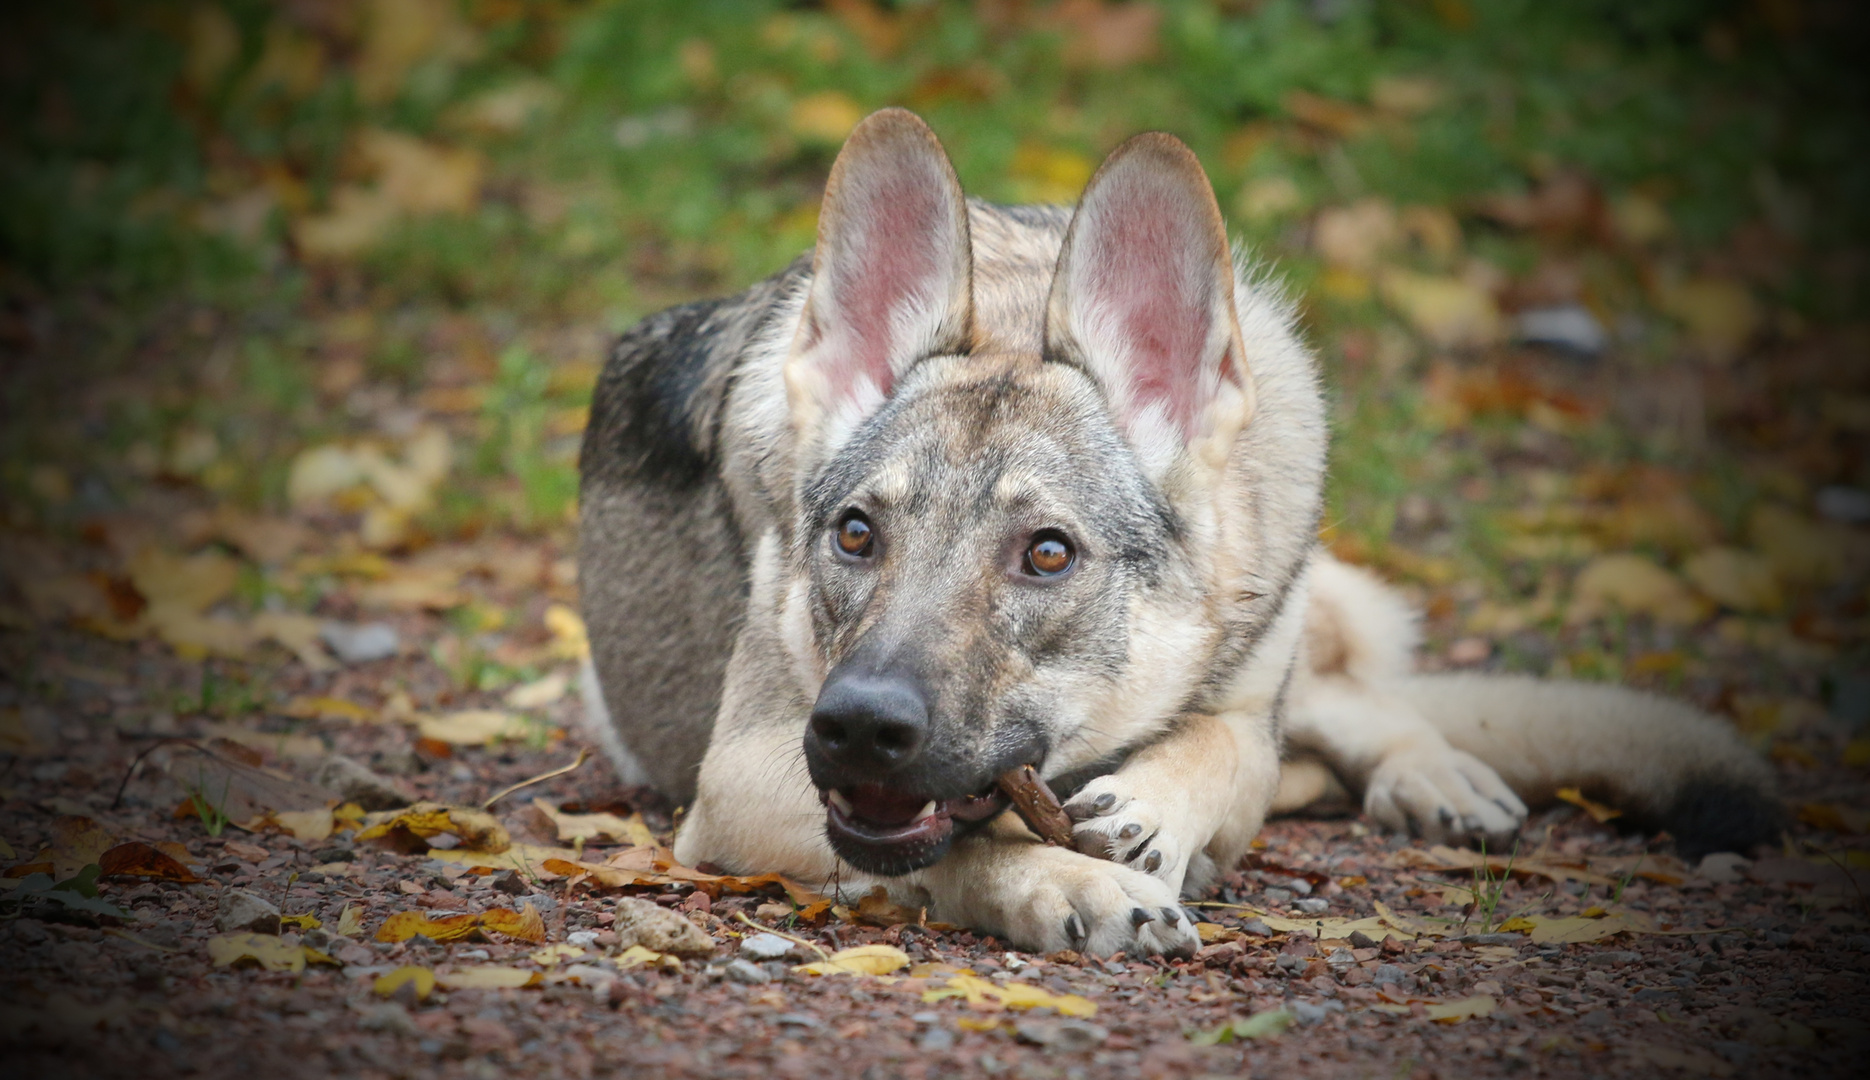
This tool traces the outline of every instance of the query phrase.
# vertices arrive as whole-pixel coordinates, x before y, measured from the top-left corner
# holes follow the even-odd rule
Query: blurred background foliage
[[[822,0],[247,0],[162,4],[86,1],[13,12],[0,52],[0,342],[8,366],[0,483],[13,529],[67,530],[166,490],[320,522],[350,545],[395,554],[500,528],[569,541],[578,433],[607,338],[650,310],[757,280],[811,244],[824,177],[844,135],[870,109],[906,104],[932,122],[972,194],[1002,201],[1072,201],[1102,155],[1139,129],[1170,129],[1201,155],[1236,234],[1291,292],[1327,367],[1340,426],[1326,536],[1338,550],[1412,583],[1448,634],[1480,634],[1509,667],[1678,678],[1698,662],[1670,635],[1627,644],[1626,627],[1697,625],[1817,667],[1862,652],[1861,525],[1870,512],[1862,307],[1870,189],[1866,96],[1849,4],[1794,0]],[[1558,647],[1515,632],[1573,626],[1565,611],[1618,615]]]

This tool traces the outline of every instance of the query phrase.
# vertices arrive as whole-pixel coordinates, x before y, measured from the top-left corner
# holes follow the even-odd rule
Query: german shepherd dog
[[[1231,250],[1213,192],[1193,152],[1168,134],[1140,134],[1109,155],[1073,209],[968,201],[936,136],[912,113],[890,108],[858,125],[830,171],[814,251],[741,294],[654,314],[621,338],[601,376],[582,452],[580,576],[594,664],[585,670],[592,729],[627,782],[647,783],[686,805],[674,856],[739,872],[777,871],[851,895],[884,883],[896,900],[1031,950],[1184,954],[1198,942],[1179,898],[1198,893],[1239,862],[1268,814],[1349,790],[1382,826],[1437,839],[1476,835],[1506,844],[1533,805],[1574,784],[1671,833],[1690,854],[1770,840],[1776,815],[1770,772],[1721,722],[1683,704],[1620,688],[1503,677],[1414,675],[1415,617],[1395,593],[1317,545],[1328,432],[1314,362],[1295,332],[1291,307]],[[1019,764],[1034,764],[1065,801],[1076,850],[1039,843],[994,784]]]

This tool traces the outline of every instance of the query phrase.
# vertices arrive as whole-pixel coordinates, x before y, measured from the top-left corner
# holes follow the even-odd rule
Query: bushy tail
[[[1529,804],[1551,801],[1560,787],[1578,787],[1588,797],[1625,811],[1632,824],[1668,830],[1685,858],[1714,851],[1742,851],[1776,838],[1781,819],[1772,771],[1765,761],[1745,745],[1730,725],[1682,702],[1618,686],[1496,675],[1422,675],[1406,679],[1400,692],[1458,748],[1486,762]]]

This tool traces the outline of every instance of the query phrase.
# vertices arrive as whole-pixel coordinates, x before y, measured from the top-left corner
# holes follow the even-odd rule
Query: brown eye
[[[1075,550],[1064,537],[1056,533],[1047,532],[1037,535],[1027,550],[1025,560],[1027,573],[1041,577],[1053,577],[1063,574],[1072,567],[1075,557]]]
[[[860,558],[868,555],[873,547],[874,537],[872,526],[862,514],[851,510],[840,521],[835,534],[836,543],[840,551],[848,556]]]

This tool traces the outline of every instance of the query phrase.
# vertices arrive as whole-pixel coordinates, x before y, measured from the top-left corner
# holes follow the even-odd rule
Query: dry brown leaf
[[[519,716],[500,710],[475,709],[458,711],[440,716],[418,716],[415,721],[418,734],[423,738],[456,746],[487,746],[506,739],[522,739],[529,731],[527,722]]]
[[[583,855],[574,849],[515,842],[499,854],[460,848],[447,850],[433,849],[426,853],[429,858],[459,865],[497,870],[516,870],[526,876],[555,878],[559,876],[546,868],[545,863],[550,860],[577,861]]]
[[[196,793],[205,805],[218,809],[232,822],[262,821],[270,812],[328,809],[341,802],[335,793],[239,760],[231,755],[240,748],[221,742],[213,748],[189,745],[169,748],[161,753],[163,770],[187,793]]]
[[[282,715],[298,719],[343,719],[358,723],[373,723],[380,719],[375,711],[364,706],[344,699],[321,696],[302,696],[291,698],[280,711]]]
[[[132,841],[117,845],[102,853],[97,860],[104,877],[129,876],[151,878],[181,883],[193,883],[201,880],[173,856],[146,842]]]
[[[886,927],[907,924],[923,924],[926,920],[926,909],[909,907],[892,902],[885,886],[876,886],[860,899],[855,910],[858,920],[873,925]]]
[[[1659,296],[1661,309],[1684,324],[1692,343],[1710,359],[1724,363],[1732,360],[1744,349],[1758,330],[1762,321],[1761,309],[1750,290],[1738,282],[1719,278],[1696,278],[1665,286]]]
[[[545,928],[541,915],[529,900],[518,912],[503,908],[490,909],[482,914],[482,925],[486,928],[519,940],[535,943],[543,941],[545,937]]]
[[[181,556],[150,547],[130,559],[126,568],[131,582],[152,608],[165,607],[191,614],[204,611],[231,593],[239,578],[239,564],[234,558],[211,550],[191,556]]]
[[[654,845],[655,839],[639,813],[633,813],[626,818],[607,812],[580,814],[563,812],[543,798],[532,799],[532,805],[553,822],[559,841],[571,843],[580,841],[591,842],[621,843],[637,846]]]
[[[302,972],[309,962],[336,966],[337,962],[329,956],[311,947],[287,942],[280,936],[254,933],[237,933],[213,936],[207,941],[210,957],[215,966],[233,966],[252,962],[266,971]]]
[[[504,966],[489,965],[461,968],[435,975],[437,983],[445,989],[453,991],[471,989],[483,990],[527,988],[541,986],[544,979],[539,972]]]
[[[1385,302],[1405,318],[1422,337],[1438,347],[1449,349],[1486,347],[1500,340],[1504,332],[1504,323],[1494,299],[1487,291],[1461,278],[1390,269],[1378,275],[1379,290]]]
[[[458,838],[463,846],[484,852],[499,854],[511,846],[510,834],[491,814],[479,809],[428,802],[419,802],[403,809],[373,813],[366,816],[356,838],[360,841],[384,838],[399,830],[424,841],[444,833]]]
[[[379,996],[387,998],[394,995],[405,985],[411,985],[416,1000],[424,1000],[432,993],[437,981],[434,972],[429,968],[411,965],[400,967],[377,977],[373,983],[373,992]]]

